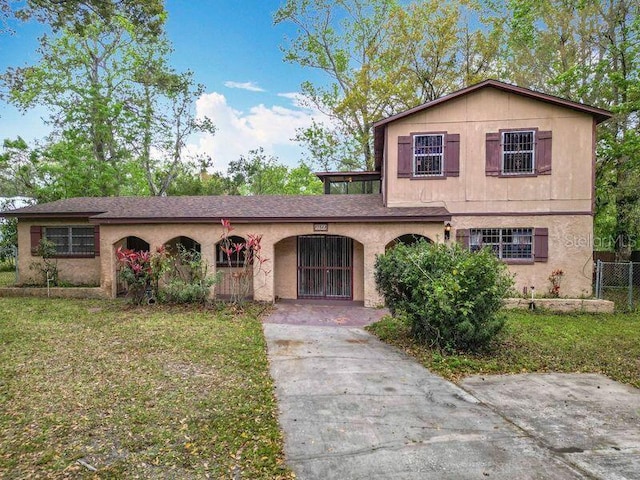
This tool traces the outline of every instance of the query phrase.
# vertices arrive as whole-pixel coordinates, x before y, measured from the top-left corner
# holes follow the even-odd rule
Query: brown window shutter
[[[499,132],[491,132],[486,134],[486,162],[485,171],[487,176],[499,176],[501,172],[501,147],[500,142],[501,136]]]
[[[548,228],[534,228],[534,262],[548,262]]]
[[[538,131],[536,137],[535,158],[536,156],[536,173],[543,175],[551,174],[552,150],[552,131]]]
[[[445,141],[446,143],[444,151],[444,176],[459,177],[460,149],[460,134],[445,134]]]
[[[398,178],[404,178],[411,177],[413,169],[412,162],[413,164],[413,155],[412,136],[398,136],[398,170],[397,174]]]
[[[30,226],[31,251],[31,255],[35,257],[42,238],[42,226]]]
[[[100,256],[100,229],[99,225],[95,225],[94,228],[94,255],[96,256]]]
[[[457,229],[456,232],[456,241],[461,244],[463,248],[467,249],[469,248],[470,240],[470,233],[469,229]]]

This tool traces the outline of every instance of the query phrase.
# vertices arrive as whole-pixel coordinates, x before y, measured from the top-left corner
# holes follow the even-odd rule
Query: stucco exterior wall
[[[30,268],[32,264],[42,262],[41,257],[31,255],[31,248],[30,227],[33,225],[54,227],[59,226],[89,226],[88,222],[68,221],[42,221],[34,222],[18,221],[18,284],[41,284],[42,280],[39,276],[38,271]],[[100,257],[90,258],[62,258],[56,258],[60,281],[76,285],[96,286],[100,284]]]
[[[590,296],[592,292],[592,281],[593,269],[591,232],[593,228],[593,218],[589,215],[544,215],[534,216],[454,216],[451,222],[455,230],[465,228],[548,228],[548,261],[529,264],[509,264],[509,269],[515,276],[515,287],[518,292],[522,292],[523,288],[534,286],[536,294],[547,294],[550,286],[548,278],[553,270],[560,269],[565,273],[561,283],[560,295],[570,297]],[[452,232],[452,240],[456,233]]]
[[[591,235],[593,224],[591,215],[545,215],[497,216],[457,215],[452,218],[453,229],[450,241],[454,241],[456,229],[477,228],[549,228],[548,261],[522,265],[509,265],[509,269],[515,275],[516,289],[521,292],[524,287],[535,286],[536,292],[545,293],[549,286],[548,277],[554,269],[562,269],[565,273],[561,287],[561,296],[582,296],[591,294],[592,282],[592,248]],[[208,263],[210,272],[215,272],[215,246],[222,234],[221,226],[213,224],[129,224],[127,225],[101,225],[101,255],[95,258],[59,259],[60,278],[64,281],[76,284],[100,285],[107,294],[115,296],[116,248],[126,236],[136,236],[150,243],[152,250],[179,236],[189,237],[200,243],[203,257]],[[245,237],[251,233],[262,235],[263,254],[268,260],[254,278],[254,296],[256,300],[272,302],[277,298],[292,299],[297,298],[297,236],[315,234],[312,223],[283,223],[279,224],[235,224],[233,234]],[[382,300],[375,288],[374,267],[376,255],[384,253],[386,244],[400,236],[410,233],[423,235],[436,242],[443,242],[443,224],[439,222],[426,223],[329,223],[326,234],[347,236],[354,240],[354,300],[363,302],[368,306],[382,305]],[[19,235],[19,283],[33,283],[33,273],[28,266],[38,258],[30,255],[30,225],[69,225],[69,222],[20,222],[18,227]]]
[[[313,223],[275,223],[271,224],[235,224],[233,234],[245,237],[249,234],[262,234],[262,254],[267,260],[261,271],[254,274],[254,299],[271,302],[276,298],[293,299],[297,298],[297,277],[296,236],[314,234]],[[354,239],[354,300],[363,302],[368,306],[380,305],[382,301],[375,288],[373,271],[376,255],[383,253],[386,245],[398,236],[411,233],[422,235],[439,242],[443,233],[443,224],[439,222],[428,223],[329,223],[325,234],[346,236]],[[115,248],[126,236],[137,236],[150,244],[152,250],[178,236],[190,237],[201,244],[202,255],[210,265],[210,271],[215,271],[215,246],[223,233],[219,224],[129,224],[125,225],[101,225],[101,286],[115,296]]]
[[[491,88],[485,88],[389,123],[386,128],[385,177],[387,189],[385,200],[387,206],[411,206],[442,205],[454,214],[491,212],[574,211],[591,212],[593,188],[592,174],[593,148],[593,120],[590,115]],[[486,153],[486,133],[515,128],[535,128],[552,131],[552,175],[502,178],[485,175]],[[460,176],[443,179],[416,178],[397,178],[398,151],[397,136],[420,132],[444,132],[460,134]]]

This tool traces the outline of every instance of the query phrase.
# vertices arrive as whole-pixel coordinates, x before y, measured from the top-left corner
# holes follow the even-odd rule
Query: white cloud
[[[243,82],[227,81],[223,84],[229,88],[241,89],[254,92],[264,92],[265,90],[253,82]]]
[[[202,135],[187,147],[189,152],[209,155],[213,160],[214,170],[225,171],[230,161],[236,160],[250,150],[263,147],[267,154],[278,156],[281,163],[296,165],[301,158],[301,149],[292,139],[295,135],[296,129],[310,126],[313,119],[320,120],[320,114],[308,109],[277,106],[268,106],[261,104],[251,107],[248,112],[242,112],[229,105],[224,95],[216,92],[203,94],[196,102],[196,112],[198,117],[208,116],[217,127],[215,135]]]

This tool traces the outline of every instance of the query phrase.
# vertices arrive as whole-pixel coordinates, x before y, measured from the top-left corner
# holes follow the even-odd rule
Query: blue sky
[[[278,156],[281,162],[295,166],[301,158],[301,149],[291,139],[295,133],[295,128],[307,126],[313,117],[319,118],[319,113],[298,106],[294,96],[303,80],[324,81],[320,73],[284,62],[280,46],[284,45],[286,36],[292,37],[295,32],[290,25],[273,25],[273,14],[282,2],[263,0],[167,0],[166,5],[169,16],[167,27],[168,36],[174,47],[171,63],[179,71],[190,70],[194,72],[196,81],[205,85],[205,93],[197,102],[197,114],[210,116],[218,129],[216,136],[193,138],[189,147],[189,151],[210,154],[214,161],[214,169],[224,171],[229,161],[234,160],[251,149],[262,145],[268,153]],[[16,35],[0,34],[0,72],[11,66],[24,66],[37,62],[37,39],[46,29],[41,25],[32,22],[15,25]],[[19,135],[30,141],[43,137],[48,131],[39,118],[46,113],[42,109],[22,115],[9,105],[0,102],[0,135],[2,139]]]

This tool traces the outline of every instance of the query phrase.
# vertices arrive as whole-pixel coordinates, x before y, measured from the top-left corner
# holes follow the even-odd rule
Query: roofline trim
[[[107,217],[93,217],[89,218],[89,222],[93,224],[106,225],[143,223],[148,224],[177,223],[203,223],[207,224],[211,223],[215,224],[220,222],[222,218],[228,219],[231,223],[248,224],[291,223],[351,223],[355,222],[364,223],[391,223],[398,222],[402,223],[419,221],[428,222],[442,222],[451,220],[451,214],[442,214],[438,215],[386,216],[355,216],[333,217],[271,217],[267,218],[245,217],[210,217],[206,218],[196,217],[155,217],[135,218],[125,217],[121,218]]]
[[[397,114],[378,121],[373,124],[374,130],[389,123],[456,98],[486,87],[492,87],[506,92],[518,94],[545,102],[590,114],[596,118],[598,124],[612,117],[612,113],[606,110],[543,93],[506,83],[493,79],[489,79],[456,91],[444,96]]]

